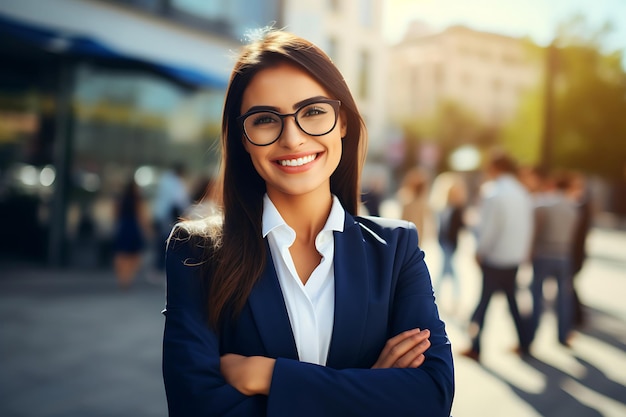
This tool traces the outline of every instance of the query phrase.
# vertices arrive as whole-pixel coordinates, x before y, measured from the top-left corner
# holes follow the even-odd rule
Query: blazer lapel
[[[344,232],[335,232],[334,272],[335,276],[335,314],[331,342],[327,362],[327,366],[334,367],[339,363],[344,368],[352,366],[356,361],[365,332],[369,293],[369,284],[367,262],[362,233],[358,224],[350,214],[346,213],[346,220]]]
[[[298,355],[294,338],[279,282],[275,270],[269,247],[267,247],[267,254],[266,268],[251,292],[248,301],[259,333],[268,355],[272,357],[281,357],[298,360]]]

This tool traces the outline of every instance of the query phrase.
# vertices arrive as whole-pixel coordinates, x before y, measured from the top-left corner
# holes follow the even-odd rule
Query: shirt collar
[[[264,238],[271,232],[276,229],[285,226],[291,230],[292,230],[282,217],[269,197],[266,192],[263,201],[262,232]],[[330,213],[324,226],[322,231],[336,231],[343,232],[345,219],[345,211],[337,197],[333,195],[333,201]]]

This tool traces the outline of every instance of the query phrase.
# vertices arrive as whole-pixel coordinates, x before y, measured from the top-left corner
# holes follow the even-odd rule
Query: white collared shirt
[[[322,365],[326,364],[333,326],[334,316],[334,231],[343,232],[345,216],[345,212],[337,197],[333,196],[332,208],[326,223],[315,239],[315,247],[323,258],[304,285],[298,275],[289,250],[296,237],[295,232],[284,220],[266,193],[264,200],[262,223],[263,237],[267,237],[274,264],[285,302],[300,361]]]
[[[528,258],[530,251],[534,227],[533,210],[533,204],[530,195],[517,179],[510,174],[503,174],[484,187],[480,209],[480,221],[477,232],[477,253],[486,264],[496,267],[509,267],[518,266]]]

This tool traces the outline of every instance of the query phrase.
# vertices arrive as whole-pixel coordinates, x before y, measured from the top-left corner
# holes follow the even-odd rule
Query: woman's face
[[[251,143],[243,136],[242,140],[256,170],[265,181],[268,194],[271,199],[315,193],[328,194],[330,190],[330,177],[337,167],[342,156],[342,138],[346,132],[345,118],[339,115],[335,127],[323,136],[310,136],[299,128],[292,116],[283,118],[284,127],[276,142],[266,146],[258,146]],[[260,71],[254,76],[244,92],[242,100],[241,115],[257,108],[271,109],[282,114],[290,114],[295,112],[311,99],[333,99],[313,77],[297,66],[284,63]],[[306,107],[299,113],[303,123],[307,123],[306,117],[315,117],[317,109]],[[253,122],[263,129],[269,121],[261,118]]]

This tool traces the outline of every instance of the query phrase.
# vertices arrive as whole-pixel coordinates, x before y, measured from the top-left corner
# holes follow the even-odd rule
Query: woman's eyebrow
[[[316,102],[322,100],[327,100],[329,97],[321,96],[313,96],[315,97],[310,97],[302,100],[296,103],[292,107],[294,111],[301,107],[307,104]],[[254,106],[248,109],[245,113],[248,113],[258,111],[268,111],[280,112],[280,109],[278,107],[266,105],[257,105],[259,106]]]
[[[248,109],[244,114],[256,111],[270,111],[279,112],[279,108],[272,106],[262,105],[258,105],[260,106],[254,106]]]
[[[316,102],[320,100],[327,100],[328,98],[324,96],[315,96],[300,101],[296,103],[292,106],[294,110],[296,110],[306,104]]]

